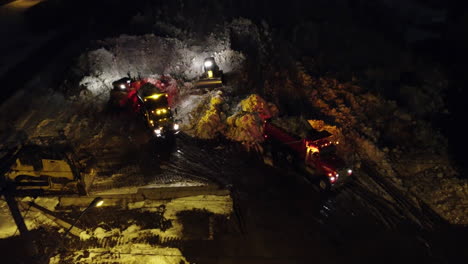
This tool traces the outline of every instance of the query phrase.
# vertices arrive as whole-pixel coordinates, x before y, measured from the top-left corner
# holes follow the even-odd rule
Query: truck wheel
[[[321,192],[326,192],[330,191],[331,187],[331,184],[329,179],[328,178],[328,177],[323,176],[321,177],[320,177],[318,182],[318,186]]]

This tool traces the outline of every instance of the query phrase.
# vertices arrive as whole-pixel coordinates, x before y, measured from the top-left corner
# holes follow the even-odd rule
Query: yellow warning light
[[[210,71],[207,71],[208,78],[213,78],[213,71],[209,70]]]
[[[165,114],[169,111],[167,109],[163,108],[159,109],[157,109],[156,112],[157,115]]]
[[[319,149],[317,147],[309,145],[307,145],[307,152],[310,153],[310,152],[314,153],[318,153],[319,151]]]
[[[162,96],[165,95],[167,98],[167,94],[152,94],[152,95],[145,97],[145,102],[147,98],[154,99],[158,99]]]

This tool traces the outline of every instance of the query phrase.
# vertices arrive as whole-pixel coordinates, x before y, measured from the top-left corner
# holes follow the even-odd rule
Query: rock
[[[272,117],[272,115],[269,110],[273,108],[272,107],[270,103],[269,105],[264,99],[254,93],[247,98],[241,101],[240,104],[242,111],[247,112],[251,112],[258,113],[259,116],[263,119],[267,119]]]

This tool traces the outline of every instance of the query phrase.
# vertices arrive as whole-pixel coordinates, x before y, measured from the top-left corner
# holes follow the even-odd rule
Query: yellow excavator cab
[[[198,88],[213,88],[222,87],[223,85],[223,81],[222,79],[223,73],[219,68],[219,67],[216,63],[214,57],[209,57],[204,60],[203,67],[203,71],[204,71],[200,79],[195,82],[195,86]]]

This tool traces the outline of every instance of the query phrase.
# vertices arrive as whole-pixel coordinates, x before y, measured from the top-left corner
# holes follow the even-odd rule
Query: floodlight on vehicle
[[[206,60],[204,63],[204,66],[207,67],[207,68],[212,66],[213,64],[214,63],[210,60]]]
[[[161,137],[162,133],[162,128],[157,128],[159,129],[155,129],[154,132],[155,133],[157,137]]]
[[[158,99],[162,96],[166,94],[152,94],[152,95],[145,97],[145,102],[147,98],[154,99]],[[166,96],[167,98],[167,95]]]

